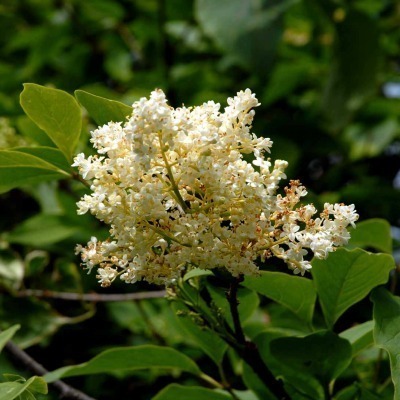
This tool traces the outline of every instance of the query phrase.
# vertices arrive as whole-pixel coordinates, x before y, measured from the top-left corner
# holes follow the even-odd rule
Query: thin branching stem
[[[27,297],[50,298],[71,301],[105,302],[127,301],[134,300],[140,300],[165,297],[167,291],[163,290],[140,292],[136,293],[116,294],[108,294],[90,293],[84,294],[80,293],[58,292],[47,290],[43,290],[25,289],[27,290],[22,290],[16,293],[16,297]]]
[[[23,366],[32,373],[39,376],[42,376],[48,373],[48,372],[43,366],[30,356],[26,352],[20,348],[14,343],[14,342],[10,341],[6,344],[5,348],[18,363]],[[95,400],[95,399],[80,391],[60,380],[50,383],[60,392],[60,398],[66,399],[77,400]]]

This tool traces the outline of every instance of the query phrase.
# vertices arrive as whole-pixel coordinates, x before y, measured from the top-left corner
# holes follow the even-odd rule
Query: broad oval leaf
[[[176,384],[170,384],[165,388],[158,393],[152,400],[205,400],[203,399],[212,400],[229,400],[233,398],[230,395],[201,387],[193,387],[183,386]]]
[[[89,114],[98,125],[101,126],[110,122],[125,122],[127,117],[132,113],[132,107],[120,102],[104,98],[81,90],[75,91],[75,95],[81,105],[86,108]]]
[[[87,362],[74,366],[69,366],[58,369],[45,375],[46,382],[53,382],[61,378],[102,373],[110,373],[120,371],[131,371],[150,368],[169,369],[176,369],[199,376],[202,374],[200,369],[190,358],[183,354],[172,348],[152,345],[144,345],[135,347],[117,348],[107,350],[101,353]]]
[[[389,273],[394,267],[394,260],[390,255],[369,253],[363,250],[357,249],[350,251],[343,249],[339,249],[324,260],[314,259],[312,263],[313,268],[311,270],[321,306],[327,324],[330,328],[344,312],[350,307],[362,299],[376,286],[386,283],[389,277]]]
[[[7,343],[12,338],[15,333],[20,327],[20,325],[14,325],[0,333],[0,353],[4,347]]]
[[[352,349],[349,342],[330,331],[320,331],[301,338],[295,337],[277,338],[270,343],[272,355],[276,360],[285,365],[284,369],[291,369],[301,375],[317,378],[323,387],[327,387],[331,381],[335,379],[347,368],[351,361],[352,357]]]
[[[288,333],[276,331],[267,331],[260,334],[253,339],[265,364],[270,368],[275,377],[284,377],[285,389],[293,399],[300,400],[310,399],[319,400],[324,398],[324,390],[317,378],[308,374],[302,374],[301,371],[295,370],[289,365],[275,358],[271,353],[272,349],[271,345],[274,341],[285,337]],[[244,381],[253,385],[249,387],[257,392],[267,394],[269,390],[260,389],[263,383],[260,380],[249,367],[243,371],[247,376]],[[265,399],[275,399],[275,397],[264,396]]]
[[[82,123],[81,110],[75,98],[67,93],[61,90],[46,87],[30,83],[26,83],[20,97],[20,102],[23,109],[36,125],[44,131],[64,154],[68,160],[71,160],[79,139]]]
[[[18,151],[8,150],[0,150],[0,193],[2,193],[17,187],[30,184],[35,184],[44,181],[56,179],[62,179],[70,176],[69,174],[58,167],[37,157],[34,155]]]
[[[255,291],[283,305],[288,308],[300,318],[306,322],[311,323],[316,299],[316,293],[311,280],[304,278],[290,275],[279,272],[261,271],[259,276],[247,276],[242,284],[246,287]]]
[[[375,323],[374,336],[375,344],[388,352],[390,360],[391,370],[391,375],[395,390],[394,399],[400,399],[400,360],[399,356],[400,342],[400,297],[394,296],[382,287],[383,288],[376,288],[372,293],[371,298],[374,304],[373,314]]]
[[[360,247],[365,248],[370,247],[386,253],[392,254],[392,245],[391,228],[389,222],[383,219],[376,218],[370,219],[357,223],[357,227],[350,230],[351,238],[348,245],[355,247]]]

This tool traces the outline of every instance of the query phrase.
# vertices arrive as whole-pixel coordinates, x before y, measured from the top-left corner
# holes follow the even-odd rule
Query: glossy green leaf
[[[285,363],[275,358],[272,354],[272,343],[276,340],[285,338],[287,333],[279,331],[267,331],[260,334],[254,338],[255,342],[263,360],[271,370],[275,377],[283,379],[285,385],[285,389],[289,394],[291,399],[296,400],[319,400],[324,398],[324,390],[317,378],[309,374],[302,374],[300,370],[295,370]],[[258,377],[254,375],[251,369],[245,369],[244,372],[251,375],[246,377],[245,381],[252,383],[251,389],[258,393],[268,393],[268,391],[262,390],[260,386],[262,383]],[[269,400],[269,396],[264,398]],[[274,397],[270,399],[275,399]]]
[[[243,283],[244,286],[255,291],[281,304],[288,308],[304,321],[310,323],[312,319],[316,297],[316,292],[310,279],[286,274],[279,272],[261,271],[259,276],[248,276]]]
[[[89,114],[98,125],[101,126],[110,122],[125,122],[127,118],[132,112],[132,107],[114,100],[111,100],[80,90],[75,91],[75,95],[81,105],[86,108]]]
[[[43,394],[47,394],[47,385],[43,379],[44,378],[34,376],[25,382],[5,382],[0,384],[0,400],[11,400],[19,398],[28,400],[29,399],[34,399],[35,397],[30,392],[32,391],[37,392]]]
[[[59,379],[73,376],[90,375],[100,373],[111,373],[121,371],[130,371],[153,368],[169,370],[173,369],[191,373],[195,375],[201,375],[201,372],[197,365],[191,359],[185,355],[172,348],[149,345],[142,345],[142,346],[119,348],[114,348],[101,353],[87,362],[74,366],[69,366],[58,369],[45,375],[45,379],[48,383]]]
[[[2,351],[4,347],[7,343],[12,338],[15,333],[20,327],[20,325],[15,325],[9,328],[4,331],[0,332],[0,352]]]
[[[79,139],[82,123],[81,110],[74,97],[63,91],[42,86],[30,83],[26,83],[20,97],[20,103],[25,112],[39,128],[46,132],[51,139],[64,154],[68,160],[71,160]]]
[[[351,238],[348,244],[353,247],[369,248],[373,248],[380,251],[391,254],[392,252],[392,248],[391,227],[387,220],[377,218],[373,218],[357,223],[356,228],[350,229]]]
[[[362,299],[375,287],[386,282],[389,277],[389,273],[394,267],[394,261],[392,257],[386,254],[374,254],[358,249],[350,251],[343,249],[339,249],[324,260],[314,259],[312,263],[313,268],[311,270],[321,306],[327,324],[330,328],[344,312],[350,307]]]
[[[367,322],[357,325],[344,331],[339,334],[340,337],[345,339],[349,341],[352,347],[353,355],[354,356],[356,355],[366,348],[374,344],[373,335],[374,325],[374,321],[367,321]]]
[[[218,366],[221,363],[228,346],[218,335],[205,327],[200,326],[194,319],[194,316],[191,316],[188,309],[182,304],[176,302],[172,302],[171,306],[174,312],[177,323],[183,331],[184,333],[193,345],[202,349]]]
[[[277,361],[285,365],[285,369],[288,368],[301,375],[315,377],[319,380],[323,387],[327,387],[331,381],[335,380],[350,364],[352,357],[352,349],[349,342],[330,331],[320,331],[301,338],[295,337],[278,338],[271,342],[271,353]]]
[[[66,159],[64,154],[59,150],[55,148],[51,147],[39,146],[34,147],[19,147],[13,148],[13,151],[18,151],[24,153],[29,154],[38,158],[53,165],[59,169],[64,171],[69,174],[71,173],[71,166],[67,159]]]
[[[394,399],[400,399],[400,360],[399,356],[400,342],[400,297],[394,296],[383,287],[375,289],[372,293],[371,298],[374,304],[373,314],[375,323],[374,336],[375,344],[388,352],[390,360],[392,381],[395,389]]]
[[[223,393],[201,387],[195,387],[183,386],[176,384],[171,384],[165,388],[158,393],[152,400],[206,400],[229,400],[233,398],[227,393]]]
[[[347,13],[343,20],[335,24],[336,32],[335,52],[330,76],[325,90],[322,107],[329,120],[331,130],[342,129],[349,120],[352,113],[360,107],[366,99],[376,88],[380,56],[379,35],[376,21],[362,12],[352,11]],[[359,40],[360,36],[364,40]]]
[[[19,151],[7,150],[0,150],[0,193],[25,185],[34,184],[45,181],[57,179],[62,179],[70,176],[70,175],[56,166],[45,161],[33,155],[24,153]]]
[[[34,246],[35,247],[40,247],[55,243],[70,237],[80,229],[79,226],[74,226],[66,224],[60,216],[42,214],[38,214],[25,221],[19,225],[12,231],[5,235],[5,239],[11,243],[15,243]]]

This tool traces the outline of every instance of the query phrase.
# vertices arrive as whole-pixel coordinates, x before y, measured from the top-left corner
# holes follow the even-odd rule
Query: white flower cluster
[[[285,178],[286,161],[276,160],[274,164],[263,155],[271,150],[272,140],[257,137],[250,131],[255,108],[259,103],[255,96],[247,89],[228,99],[228,106],[221,113],[220,105],[211,101],[197,107],[171,108],[161,90],[153,91],[149,99],[143,98],[133,104],[132,114],[124,124],[111,122],[93,131],[91,141],[98,155],[86,157],[80,153],[72,166],[77,166],[84,179],[91,180],[92,194],[84,196],[78,204],[80,215],[89,212],[110,226],[111,239],[100,242],[93,236],[86,247],[78,246],[77,251],[88,269],[98,266],[98,278],[102,286],[108,286],[118,277],[129,284],[143,279],[157,284],[171,284],[188,268],[195,266],[202,269],[225,268],[234,276],[257,273],[259,263],[275,256],[285,261],[294,272],[302,274],[312,266],[305,257],[310,249],[317,258],[325,258],[335,247],[347,243],[349,236],[346,227],[358,219],[353,206],[325,204],[324,210],[315,218],[317,211],[313,205],[298,205],[307,192],[299,181],[291,181],[284,194],[277,194],[279,181]],[[253,159],[252,163],[244,160],[244,153]]]

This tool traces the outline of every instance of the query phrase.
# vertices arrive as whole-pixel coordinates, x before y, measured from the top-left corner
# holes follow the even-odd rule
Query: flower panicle
[[[326,204],[320,214],[312,204],[301,205],[301,200],[307,193],[306,189],[298,180],[292,180],[282,193],[278,193],[281,180],[286,179],[285,170],[288,164],[284,159],[273,162],[265,155],[271,151],[272,143],[270,139],[257,137],[251,130],[258,100],[249,89],[238,92],[236,96],[228,99],[228,105],[222,112],[220,105],[210,101],[200,106],[173,108],[169,106],[164,93],[159,89],[152,92],[149,98],[143,98],[133,104],[133,111],[125,123],[109,123],[91,132],[91,141],[98,154],[93,156],[77,155],[73,164],[85,180],[91,180],[91,194],[85,196],[77,203],[79,215],[89,212],[110,226],[110,238],[102,243],[93,236],[86,247],[77,246],[77,251],[89,272],[96,266],[98,279],[102,286],[109,286],[117,277],[129,284],[142,280],[157,284],[172,285],[185,270],[194,266],[205,269],[224,268],[234,276],[257,274],[260,263],[272,257],[280,258],[296,273],[303,274],[311,268],[309,257],[324,258],[337,247],[345,244],[349,241],[348,225],[354,225],[358,218],[354,205]],[[244,154],[253,156],[253,162],[245,161]]]

